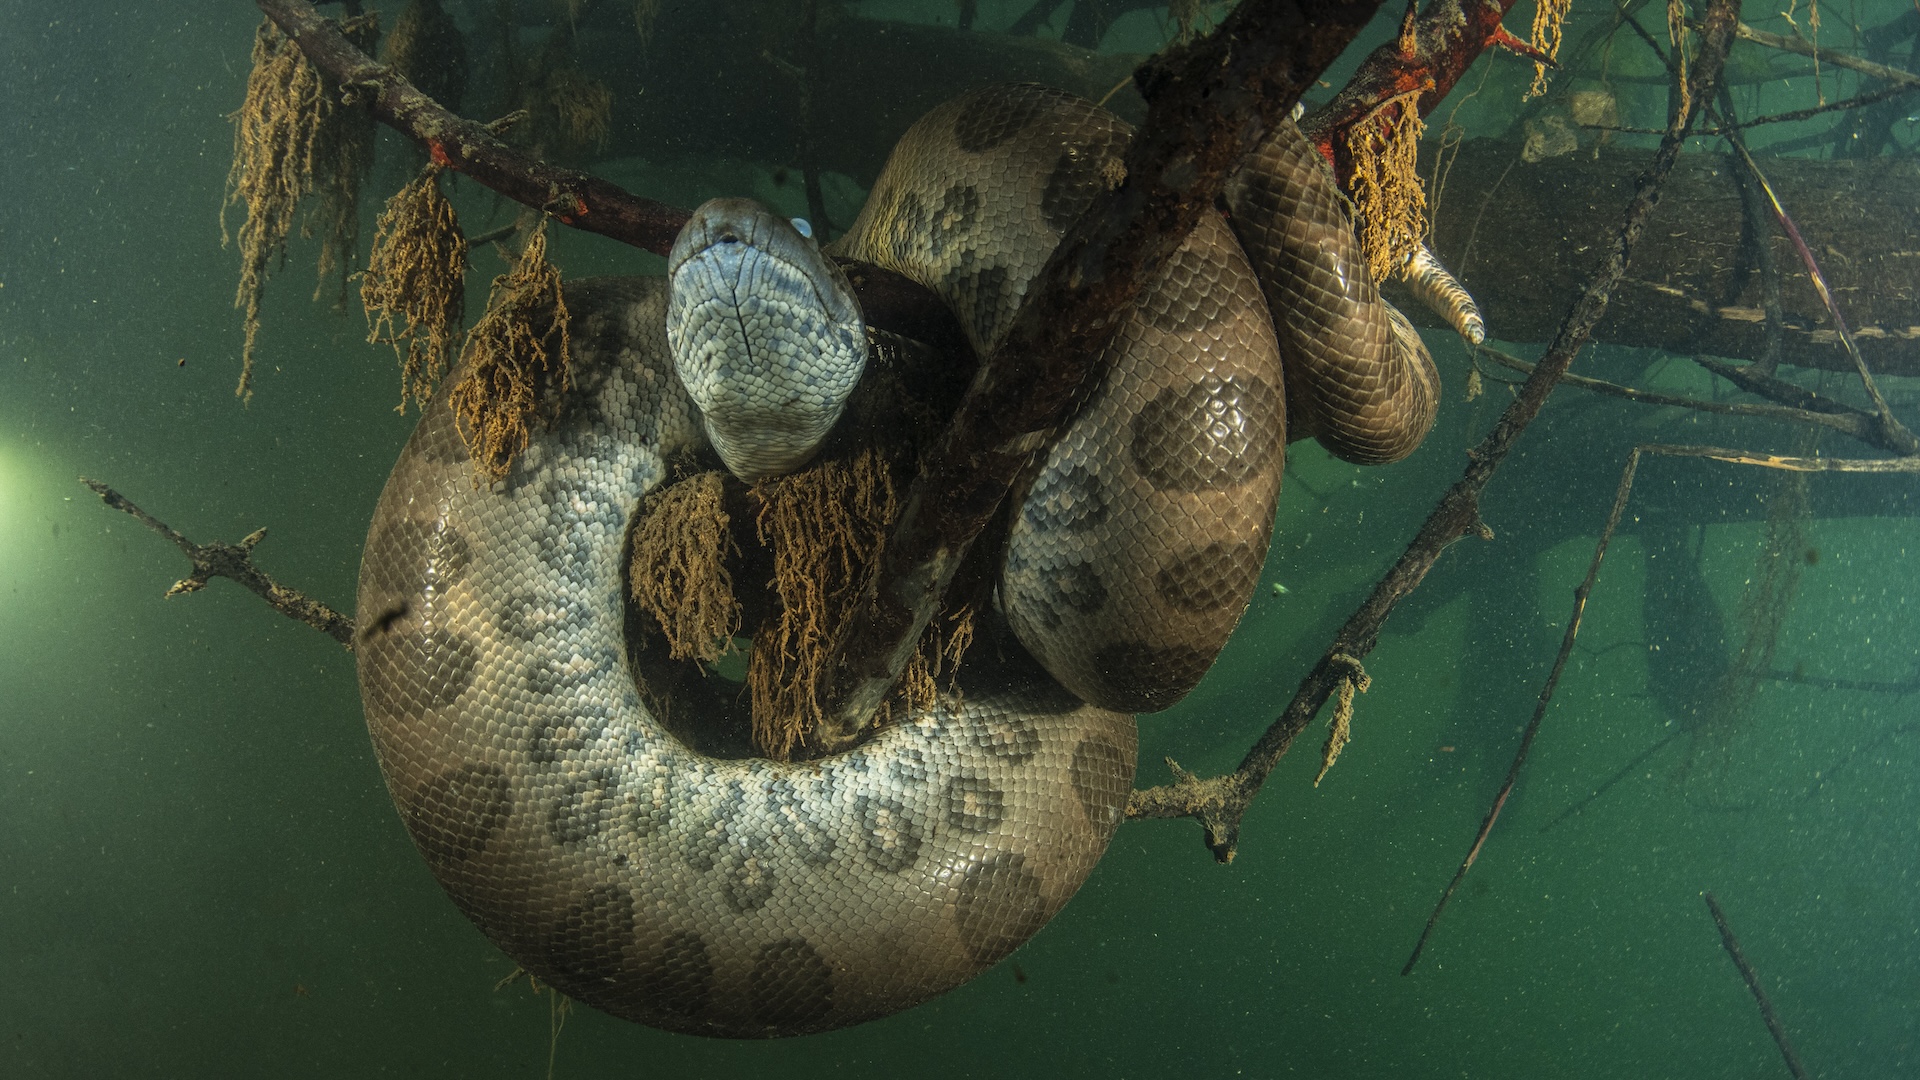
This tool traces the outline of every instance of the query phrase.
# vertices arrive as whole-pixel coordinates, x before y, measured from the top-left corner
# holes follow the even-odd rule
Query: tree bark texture
[[[1569,297],[1601,257],[1616,211],[1653,152],[1602,147],[1528,164],[1513,141],[1469,140],[1448,172],[1432,235],[1435,253],[1460,276],[1481,306],[1493,338],[1515,341],[1544,341],[1560,323]],[[1761,269],[1749,244],[1736,160],[1721,153],[1695,152],[1681,156],[1596,338],[1607,343],[1752,360],[1763,355],[1765,335]],[[1762,158],[1759,164],[1810,245],[1870,366],[1878,373],[1920,375],[1920,201],[1920,161],[1886,158],[1871,161]],[[1782,361],[1798,365],[1850,371],[1850,361],[1789,240],[1773,228],[1765,238],[1782,273],[1781,300],[1785,322]],[[1438,320],[1407,303],[1414,321],[1438,326]]]

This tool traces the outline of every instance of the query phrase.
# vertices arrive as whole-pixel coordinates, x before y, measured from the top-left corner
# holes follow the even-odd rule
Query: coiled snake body
[[[685,747],[643,703],[626,661],[623,542],[641,497],[661,483],[671,460],[708,444],[701,414],[676,376],[664,329],[668,300],[662,279],[607,279],[570,285],[575,381],[560,420],[518,457],[507,480],[479,489],[444,395],[424,413],[377,506],[361,570],[359,675],[372,740],[397,808],[435,875],[466,915],[530,973],[607,1012],[671,1030],[735,1037],[785,1036],[845,1026],[903,1009],[970,979],[1028,939],[1069,899],[1100,857],[1123,814],[1136,760],[1133,711],[1165,707],[1195,684],[1243,612],[1265,556],[1289,424],[1363,460],[1404,454],[1431,423],[1436,380],[1423,350],[1392,355],[1389,343],[1409,336],[1374,294],[1329,178],[1294,131],[1275,152],[1289,172],[1236,187],[1237,218],[1285,202],[1280,263],[1278,340],[1240,247],[1217,216],[1204,221],[1120,332],[1109,375],[1055,446],[1018,513],[998,590],[1003,616],[1044,669],[992,670],[846,753],[805,764],[710,758]],[[906,134],[840,251],[916,275],[953,305],[981,349],[1001,335],[1059,235],[1115,175],[1128,132],[1115,118],[1078,99],[1034,86],[983,90],[939,108]]]

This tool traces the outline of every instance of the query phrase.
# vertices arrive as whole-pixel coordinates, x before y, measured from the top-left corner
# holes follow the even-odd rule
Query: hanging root
[[[528,445],[532,425],[552,397],[569,386],[569,352],[568,317],[558,271],[546,260],[545,223],[543,218],[508,274],[494,278],[487,310],[468,334],[460,359],[467,374],[453,387],[450,403],[459,421],[461,435],[483,481],[498,481],[506,476],[514,456]]]
[[[344,290],[344,272],[357,236],[358,187],[371,160],[372,119],[365,109],[341,106],[338,86],[307,62],[300,49],[268,19],[256,31],[245,100],[229,118],[235,125],[234,148],[221,215],[223,243],[232,241],[225,215],[234,204],[243,204],[247,215],[237,234],[242,266],[235,302],[244,319],[243,368],[235,394],[248,401],[260,322],[261,298],[271,262],[283,259],[298,203],[319,189],[323,203],[303,226],[303,235],[314,235],[316,223],[324,227],[319,271],[323,288],[328,274],[338,270]],[[377,19],[367,16],[347,20],[341,28],[355,44],[368,48],[377,34]]]
[[[1360,243],[1375,282],[1409,265],[1426,231],[1426,193],[1416,171],[1418,144],[1424,125],[1416,106],[1422,90],[1412,90],[1386,100],[1350,128],[1347,141],[1352,163],[1350,190],[1360,221]]]
[[[1350,741],[1355,691],[1363,693],[1370,689],[1371,680],[1358,659],[1342,654],[1331,658],[1348,666],[1349,671],[1338,684],[1336,707],[1328,738],[1322,753],[1322,765],[1313,782],[1316,788],[1336,762],[1346,744]]]
[[[1564,22],[1571,5],[1571,0],[1537,0],[1530,37],[1530,45],[1550,58],[1555,59],[1562,42]],[[1522,100],[1527,100],[1545,93],[1547,89],[1547,64],[1536,62],[1534,79]]]
[[[825,719],[820,698],[828,681],[825,661],[832,649],[832,634],[844,624],[872,571],[898,508],[893,481],[881,457],[869,447],[848,460],[826,459],[796,473],[762,482],[757,488],[763,500],[757,523],[760,540],[773,550],[778,610],[756,634],[747,679],[752,705],[754,743],[771,759],[786,760]]]
[[[882,453],[869,446],[846,458],[825,458],[800,472],[762,482],[756,489],[762,502],[757,524],[760,541],[773,552],[776,609],[756,631],[747,674],[755,745],[769,758],[786,760],[811,743],[811,735],[825,720],[823,696],[830,682],[827,661],[834,651],[836,639],[878,569],[879,557],[899,508],[894,481]],[[943,674],[950,693],[962,657],[974,635],[970,606],[934,618],[902,674],[900,686],[882,707],[883,720],[891,718],[896,707],[911,711],[930,706],[939,694]]]
[[[245,101],[229,118],[235,125],[234,150],[221,217],[223,243],[230,241],[225,211],[236,203],[244,204],[247,215],[238,232],[242,269],[234,304],[244,312],[243,368],[235,394],[250,400],[261,299],[270,260],[284,261],[286,241],[298,202],[312,191],[314,137],[326,110],[319,73],[269,19],[257,29]]]
[[[613,97],[611,89],[603,82],[569,65],[555,68],[549,73],[546,84],[546,103],[557,122],[558,145],[555,149],[562,153],[576,153],[591,149],[604,148],[609,134]]]
[[[419,90],[453,112],[460,110],[470,73],[468,53],[459,29],[438,0],[412,0],[396,21],[386,44],[383,59]]]
[[[730,518],[723,505],[723,473],[707,471],[655,492],[647,498],[633,535],[630,576],[632,597],[642,610],[654,616],[665,634],[671,659],[711,663],[730,650],[732,638],[740,630],[742,613],[725,560],[729,554],[738,554],[729,530]]]
[[[402,367],[402,399],[397,411],[403,411],[409,398],[424,407],[451,358],[463,316],[467,245],[450,202],[439,187],[439,166],[429,165],[411,182],[389,199],[377,226],[361,288],[361,299],[369,325],[369,342],[393,345]]]
[[[359,201],[361,188],[373,165],[376,125],[372,112],[367,107],[343,103],[340,88],[326,77],[323,98],[329,105],[329,113],[316,132],[312,159],[327,172],[315,178],[318,201],[302,225],[303,238],[321,238],[313,300],[318,301],[332,291],[335,311],[345,312],[349,276],[356,258],[359,233]],[[344,21],[341,32],[361,51],[372,54],[378,34],[377,16],[369,15]]]
[[[633,15],[635,28],[643,56],[650,50],[659,14],[663,6],[663,0],[634,0]]]
[[[1690,89],[1687,65],[1687,49],[1689,42],[1689,30],[1686,20],[1685,0],[1667,0],[1667,17],[1674,69],[1673,74],[1677,96],[1675,105],[1676,115],[1687,115],[1691,109]]]

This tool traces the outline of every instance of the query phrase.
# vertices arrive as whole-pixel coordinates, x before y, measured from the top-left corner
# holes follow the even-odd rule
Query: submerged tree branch
[[[1778,1018],[1756,972],[1745,958],[1739,942],[1712,893],[1708,891],[1701,893],[1719,932],[1723,946],[1748,987],[1762,1016],[1763,1021],[1774,1040],[1791,1074],[1799,1080],[1805,1080],[1808,1074]]]
[[[1544,62],[1552,62],[1505,30],[1500,21],[1517,0],[1434,0],[1405,23],[1401,35],[1375,48],[1336,97],[1302,122],[1302,129],[1343,176],[1344,134],[1392,98],[1419,90],[1418,110],[1423,117],[1439,104],[1482,52],[1496,44]]]
[[[1236,852],[1241,818],[1269,775],[1330,694],[1351,673],[1351,661],[1369,655],[1396,603],[1416,588],[1449,545],[1469,535],[1491,536],[1478,515],[1480,495],[1520,435],[1537,415],[1557,381],[1589,339],[1617,285],[1691,127],[1696,109],[1683,110],[1639,181],[1605,259],[1572,306],[1548,350],[1492,430],[1471,452],[1465,473],[1442,498],[1396,564],[1388,570],[1300,684],[1292,701],[1249,751],[1235,772],[1203,781],[1177,772],[1174,784],[1133,792],[1128,809],[1129,817],[1194,817],[1202,823],[1207,846],[1221,862],[1230,861]],[[1737,19],[1737,0],[1715,0],[1708,10],[1702,48],[1691,74],[1691,103],[1710,101]]]
[[[332,76],[349,94],[367,102],[378,119],[421,145],[432,159],[521,204],[546,212],[564,224],[665,256],[689,216],[689,211],[639,196],[599,177],[550,164],[502,142],[488,125],[460,117],[417,89],[392,67],[375,61],[346,39],[335,22],[320,14],[307,0],[256,0],[257,6],[298,45],[311,64]],[[942,347],[965,339],[956,322],[929,290],[897,273],[865,264],[849,263],[846,268],[870,325]]]
[[[157,519],[107,485],[84,477],[79,480],[101,497],[106,506],[125,512],[174,544],[189,558],[193,573],[168,588],[167,597],[198,591],[214,577],[231,578],[262,598],[283,615],[319,629],[351,650],[353,646],[353,619],[302,593],[283,585],[253,565],[250,552],[266,537],[266,528],[256,530],[237,544],[218,542],[203,545],[195,543]]]
[[[1877,417],[1752,369],[1755,365],[1736,365],[1704,355],[1693,357],[1697,363],[1745,390],[1783,404],[1768,404],[1712,401],[1655,392],[1568,373],[1561,378],[1562,384],[1656,407],[1673,407],[1721,415],[1748,416],[1830,428],[1879,449],[1900,455],[1906,451],[1888,441]],[[1530,374],[1536,366],[1499,349],[1481,344],[1477,353],[1510,370]]]
[[[1920,88],[1920,76],[1830,49],[1823,49],[1798,36],[1785,36],[1759,30],[1741,22],[1736,30],[1738,38],[1759,45],[1808,57],[1822,63],[1845,68],[1893,83]]]

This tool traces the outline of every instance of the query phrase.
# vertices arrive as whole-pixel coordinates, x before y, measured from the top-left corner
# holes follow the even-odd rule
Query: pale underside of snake
[[[1209,215],[1142,298],[1112,347],[1106,377],[1055,444],[1013,516],[993,613],[1032,656],[966,666],[957,691],[884,727],[852,751],[806,763],[704,756],[664,725],[629,665],[625,543],[638,506],[680,460],[718,450],[776,472],[804,461],[808,449],[756,457],[767,419],[730,430],[682,384],[669,349],[667,279],[608,279],[570,284],[574,380],[558,420],[518,457],[506,480],[479,488],[445,395],[428,408],[379,499],[361,569],[359,675],[372,741],[397,808],[432,871],[463,912],[525,970],[598,1009],[661,1028],[716,1036],[771,1037],[840,1028],[907,1008],[975,977],[1035,934],[1081,886],[1121,820],[1136,761],[1134,713],[1166,708],[1198,682],[1244,611],[1266,554],[1287,439],[1312,435],[1351,461],[1387,461],[1411,451],[1432,423],[1438,377],[1412,329],[1377,297],[1325,167],[1289,123],[1234,182],[1229,198],[1239,242],[1222,217]],[[936,109],[905,134],[838,253],[902,270],[951,304],[982,355],[1002,335],[1058,237],[1118,174],[1129,131],[1111,115],[1061,92],[1023,85],[976,92]],[[849,379],[803,369],[805,387]],[[806,333],[845,340],[845,326]],[[744,239],[719,228],[714,244]]]

